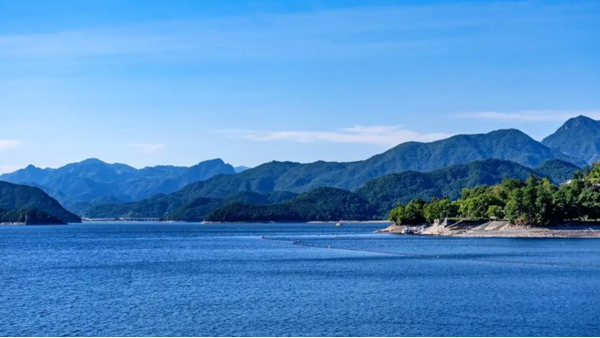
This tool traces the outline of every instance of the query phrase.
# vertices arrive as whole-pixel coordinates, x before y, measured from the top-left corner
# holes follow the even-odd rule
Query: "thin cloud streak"
[[[163,144],[145,143],[137,143],[133,144],[128,145],[146,154],[151,154],[165,149],[167,147]]]
[[[520,121],[527,122],[552,122],[561,121],[563,122],[571,118],[583,115],[595,119],[600,119],[600,111],[593,110],[595,111],[530,111],[512,112],[508,113],[504,112],[486,111],[463,114],[461,117],[470,119],[493,120]]]
[[[4,139],[5,140],[0,139],[0,152],[18,147],[22,144],[22,142],[18,140],[14,140]]]
[[[345,128],[333,131],[258,131],[238,129],[232,129],[217,131],[217,133],[224,134],[231,138],[261,142],[274,142],[283,141],[299,143],[335,143],[358,144],[372,145],[389,147],[409,141],[428,142],[434,141],[450,137],[452,134],[438,133],[420,133],[405,129],[401,126],[362,126],[358,125],[350,128]]]

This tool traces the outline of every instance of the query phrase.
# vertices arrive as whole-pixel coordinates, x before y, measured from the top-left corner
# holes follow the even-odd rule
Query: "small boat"
[[[261,236],[260,239],[265,239],[265,236]]]
[[[344,222],[340,221],[336,223],[336,227],[340,227],[344,226]]]

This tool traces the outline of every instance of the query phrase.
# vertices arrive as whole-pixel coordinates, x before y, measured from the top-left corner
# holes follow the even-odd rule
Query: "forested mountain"
[[[356,194],[346,190],[331,188],[319,188],[303,194],[285,203],[265,205],[252,205],[239,202],[229,204],[212,212],[206,217],[206,221],[231,222],[254,222],[277,221],[297,221],[301,222],[314,221],[345,220],[370,220],[377,216],[375,211],[370,203]]]
[[[355,192],[376,206],[382,216],[399,203],[407,203],[411,200],[418,198],[429,200],[433,197],[450,197],[450,199],[459,199],[462,189],[477,186],[498,184],[505,178],[511,178],[524,180],[531,174],[541,177],[547,177],[556,184],[559,184],[572,176],[579,168],[570,163],[557,160],[549,161],[534,169],[527,168],[514,162],[490,159],[471,163],[451,166],[443,169],[425,173],[410,171],[392,174],[370,181]]]
[[[273,191],[274,183],[284,173],[299,165],[287,162],[273,162],[257,167],[255,173],[251,170],[231,177],[220,176],[206,181],[190,185],[173,194],[159,196],[138,202],[97,207],[90,210],[88,217],[163,217],[174,220],[201,220],[211,211],[233,202],[243,202],[236,205],[245,207],[249,204],[267,204],[280,203],[293,198],[294,194],[287,192]],[[462,165],[458,165],[427,173],[410,171],[389,175],[370,181],[356,191],[357,196],[368,201],[371,205],[370,210],[375,210],[372,217],[379,216],[388,211],[398,203],[407,201],[417,197],[427,198],[448,196],[458,198],[462,188],[485,184],[496,184],[506,177],[524,179],[530,174],[548,177],[557,182],[562,181],[566,172],[572,173],[579,168],[569,163],[555,160],[540,166],[538,170],[531,169],[510,161],[496,160],[484,160]],[[234,179],[234,184],[224,184]],[[234,208],[228,205],[228,210]]]
[[[170,166],[150,167],[138,170],[123,164],[109,164],[93,159],[55,169],[41,169],[30,166],[14,173],[0,176],[1,180],[23,183],[39,187],[58,200],[71,210],[88,217],[115,217],[119,216],[200,218],[213,209],[233,201],[255,204],[282,202],[299,194],[323,187],[330,187],[353,191],[359,189],[358,193],[372,203],[384,206],[420,196],[450,196],[456,198],[461,188],[481,184],[496,184],[504,177],[523,178],[530,173],[548,176],[556,183],[566,180],[580,166],[595,158],[593,146],[582,141],[577,144],[588,144],[584,156],[579,156],[583,152],[573,150],[569,142],[582,134],[593,139],[597,122],[583,116],[569,121],[554,135],[543,141],[547,146],[514,129],[494,131],[486,134],[459,135],[431,143],[410,142],[401,144],[383,153],[362,161],[344,163],[320,161],[306,164],[287,162],[271,162],[250,169],[233,167],[218,159],[204,162],[190,168]],[[367,190],[379,186],[383,200],[373,201]],[[564,150],[578,158],[565,155]]]
[[[163,218],[167,220],[192,221],[202,221],[208,213],[229,203],[238,202],[255,205],[272,204],[281,203],[291,199],[297,196],[297,194],[286,192],[275,192],[263,194],[252,192],[237,192],[222,198],[215,198],[205,197],[197,195],[192,192],[185,194],[178,192],[170,195],[159,195],[149,199],[135,202],[111,205],[101,205],[93,208],[84,216],[92,218],[137,217],[150,217]]]
[[[363,161],[343,163],[321,161],[305,164],[286,162],[272,162],[236,173],[236,169],[219,159],[203,162],[190,168],[169,166],[150,167],[138,170],[123,164],[110,164],[94,159],[68,165],[58,169],[41,169],[30,166],[14,173],[0,176],[1,180],[38,186],[57,199],[67,208],[80,214],[95,215],[103,205],[142,201],[119,206],[120,211],[131,207],[148,209],[145,205],[149,203],[161,203],[162,208],[149,208],[169,213],[199,197],[222,200],[238,192],[252,192],[262,194],[269,194],[276,191],[302,193],[321,187],[332,187],[349,190],[357,189],[370,180],[390,174],[409,170],[425,172],[484,159],[510,160],[527,167],[536,167],[549,160],[560,159],[578,164],[582,162],[569,157],[534,140],[518,130],[510,129],[475,135],[459,135],[440,141],[428,143],[408,142]],[[102,214],[109,208],[104,208]]]
[[[248,191],[259,193],[270,193],[274,191],[284,191],[301,193],[320,187],[333,187],[350,190],[357,189],[369,180],[389,174],[408,170],[427,171],[438,169],[454,164],[459,164],[481,159],[494,158],[511,160],[526,166],[537,166],[556,157],[552,150],[516,130],[500,130],[488,134],[455,136],[446,140],[430,143],[406,143],[364,161],[347,163],[327,162],[322,161],[306,164],[287,162],[272,162],[247,170],[236,175],[220,176],[191,184],[167,199],[177,201],[183,199],[183,203],[177,203],[177,208],[197,197],[204,197],[221,199],[237,192]],[[164,199],[159,195],[154,201]]]
[[[534,140],[520,131],[511,129],[495,131],[487,134],[469,135],[460,135],[432,143],[423,143],[411,142],[402,144],[386,152],[363,161],[349,163],[321,162],[300,165],[291,169],[277,180],[275,190],[301,192],[325,186],[352,190],[358,188],[371,179],[383,176],[392,173],[410,170],[423,172],[439,169],[456,164],[461,164],[484,159],[494,159],[509,160],[528,167],[536,167],[549,160],[560,159],[567,161],[581,163],[547,147]]]
[[[37,210],[66,222],[72,223],[81,222],[80,218],[66,210],[54,199],[38,188],[25,185],[14,184],[0,181],[0,208],[4,213],[17,211],[22,213],[23,211],[32,212],[31,210]],[[43,214],[34,212],[36,216],[45,217]]]
[[[570,119],[553,134],[544,139],[542,143],[549,147],[557,150],[569,156],[585,162],[590,165],[600,160],[600,122],[584,116],[580,116],[575,118]]]

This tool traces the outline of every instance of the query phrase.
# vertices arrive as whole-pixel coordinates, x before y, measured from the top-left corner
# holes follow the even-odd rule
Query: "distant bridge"
[[[145,218],[125,217],[121,217],[119,218],[82,218],[83,223],[84,222],[113,222],[120,221],[139,222],[156,222],[162,220],[159,218]]]

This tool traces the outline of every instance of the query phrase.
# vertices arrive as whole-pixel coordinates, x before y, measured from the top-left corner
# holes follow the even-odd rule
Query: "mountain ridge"
[[[554,133],[548,136],[542,140],[542,144],[584,162],[589,165],[600,160],[600,121],[595,120],[585,116],[581,115],[567,121]]]
[[[273,201],[272,195],[279,194],[278,202],[283,203],[295,197],[295,193],[273,190],[273,182],[285,172],[298,166],[300,164],[287,162],[271,162],[256,168],[263,174],[270,173],[269,178],[249,172],[245,175],[239,174],[235,177],[220,177],[190,185],[173,194],[156,196],[142,201],[111,206],[102,206],[90,210],[90,217],[156,217],[174,220],[199,221],[212,211],[234,202],[241,202],[246,204],[269,204],[264,201]],[[553,160],[540,166],[546,168],[545,172],[528,168],[512,161],[489,159],[449,167],[430,172],[407,171],[399,173],[394,173],[368,181],[364,186],[352,192],[371,202],[378,210],[388,210],[398,203],[418,197],[428,198],[449,196],[458,197],[462,188],[485,184],[494,184],[507,177],[523,179],[532,174],[551,177],[555,181],[559,182],[569,177],[579,168],[572,164],[558,160]],[[223,188],[223,179],[236,179],[236,184]],[[239,198],[240,195],[265,196],[262,198]],[[256,190],[238,190],[252,188]],[[339,190],[350,191],[344,189],[334,188]],[[385,182],[380,184],[372,182]]]
[[[139,200],[153,196],[160,193],[169,193],[174,192],[191,183],[223,174],[235,174],[234,168],[220,159],[204,161],[190,167],[164,166],[147,167],[139,169],[120,163],[109,164],[95,158],[91,158],[80,162],[68,164],[62,167],[54,169],[49,168],[43,169],[30,165],[12,173],[1,175],[0,180],[20,184],[27,184],[41,188],[58,200],[68,208],[81,210],[86,208],[86,204],[102,198],[114,198],[125,202]]]
[[[524,180],[530,175],[549,177],[558,182],[570,177],[578,167],[566,162],[555,160],[544,163],[535,170],[511,161],[489,159],[464,164],[460,164],[424,173],[409,170],[401,173],[393,173],[370,181],[357,190],[351,191],[334,188],[319,188],[302,194],[286,202],[277,204],[257,205],[241,202],[230,203],[214,210],[206,215],[206,220],[214,222],[316,221],[361,220],[386,219],[389,212],[400,203],[405,204],[414,199],[421,198],[428,201],[435,197],[439,198],[448,197],[452,200],[458,199],[463,189],[498,184],[505,178]]]

